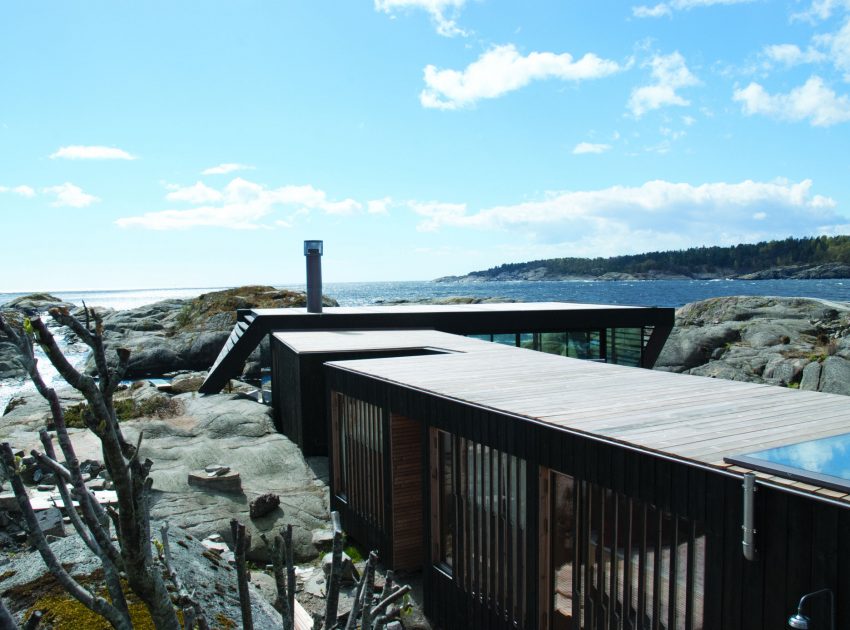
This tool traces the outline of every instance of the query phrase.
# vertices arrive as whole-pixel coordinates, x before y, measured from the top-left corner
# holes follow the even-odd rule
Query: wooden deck
[[[432,394],[540,422],[569,431],[594,436],[685,461],[739,471],[744,470],[724,463],[724,457],[845,433],[850,429],[850,397],[655,371],[582,361],[516,348],[503,347],[499,353],[475,353],[409,357],[368,361],[335,362],[330,365]],[[850,495],[758,472],[760,479],[850,503]]]
[[[499,352],[505,349],[505,345],[447,333],[431,329],[412,329],[378,330],[361,329],[359,330],[325,330],[289,331],[273,333],[274,337],[298,354],[315,353],[337,353],[369,351],[418,349],[431,350],[437,353]]]

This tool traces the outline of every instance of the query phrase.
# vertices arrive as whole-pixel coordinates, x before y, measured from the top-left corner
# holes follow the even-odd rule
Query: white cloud
[[[569,244],[570,255],[608,256],[621,253],[685,247],[708,243],[729,244],[766,238],[784,238],[790,233],[828,233],[847,220],[835,211],[836,201],[813,193],[810,179],[795,183],[782,180],[767,182],[744,181],[739,183],[716,182],[697,185],[656,180],[634,187],[618,186],[597,190],[552,193],[542,200],[492,207],[470,214],[465,203],[410,202],[411,209],[424,218],[418,228],[423,231],[433,231],[446,227],[504,230],[517,238],[526,237],[532,242]],[[764,221],[759,212],[771,217],[771,221]]]
[[[389,197],[385,197],[380,199],[371,200],[367,202],[367,212],[370,214],[386,214],[389,212],[389,208],[392,203],[392,199]]]
[[[202,226],[208,226],[235,229],[256,229],[270,226],[263,219],[277,210],[288,211],[291,215],[283,219],[277,219],[272,223],[281,227],[291,227],[293,218],[315,210],[334,215],[350,214],[362,210],[362,204],[350,198],[339,201],[330,200],[325,192],[309,185],[299,186],[285,186],[273,189],[236,177],[220,191],[199,183],[191,187],[175,189],[165,197],[169,200],[187,201],[199,205],[190,209],[173,209],[149,212],[144,215],[120,218],[115,223],[122,227],[141,227],[160,230],[181,229]]]
[[[12,193],[22,197],[30,198],[34,197],[36,193],[34,189],[29,186],[24,185],[21,185],[10,188],[5,186],[0,186],[0,193]]]
[[[448,69],[439,70],[433,65],[425,66],[424,77],[426,88],[420,93],[420,102],[424,107],[450,110],[472,106],[479,100],[498,97],[527,85],[533,81],[554,78],[567,81],[602,78],[623,70],[617,62],[603,59],[592,53],[588,53],[576,61],[569,53],[533,52],[525,56],[521,55],[513,44],[492,47],[462,71]]]
[[[752,82],[746,88],[734,90],[733,100],[742,104],[743,112],[748,115],[763,115],[782,120],[797,122],[809,119],[812,126],[829,126],[850,120],[850,99],[847,95],[838,96],[833,90],[826,86],[820,77],[812,76],[802,85],[785,94],[779,93],[771,95],[758,83]]]
[[[836,69],[844,73],[844,79],[850,81],[850,17],[848,17],[840,30],[834,33],[821,35],[814,38],[815,44],[822,47],[826,50],[825,56],[832,62]]]
[[[114,147],[77,145],[72,145],[59,148],[57,151],[50,155],[50,159],[70,159],[74,160],[83,159],[106,160],[133,160],[137,158],[126,151]]]
[[[663,2],[652,6],[646,5],[641,5],[632,7],[632,12],[635,17],[642,18],[654,18],[672,15],[673,11],[689,10],[694,8],[718,5],[730,5],[748,3],[756,0],[673,0],[669,2]]]
[[[170,201],[182,201],[194,204],[201,204],[219,201],[223,198],[223,194],[219,191],[207,186],[201,182],[197,182],[195,185],[187,187],[178,187],[166,195],[166,199]]]
[[[809,8],[804,11],[792,15],[792,20],[803,20],[812,22],[829,19],[836,10],[850,10],[850,0],[813,0]]]
[[[60,185],[44,188],[42,192],[46,194],[55,196],[55,200],[50,204],[55,207],[68,207],[81,208],[86,207],[101,200],[97,197],[86,193],[79,187],[69,182],[66,182]]]
[[[632,12],[635,17],[642,18],[653,18],[672,15],[672,11],[669,5],[664,3],[660,3],[653,6],[636,6],[632,7]]]
[[[632,91],[628,103],[628,107],[634,116],[640,117],[647,112],[667,106],[687,106],[691,103],[676,92],[680,89],[696,85],[701,82],[688,70],[684,57],[677,51],[669,55],[655,55],[647,64],[651,69],[651,75],[654,80],[652,84],[636,88]]]
[[[236,163],[223,163],[213,167],[208,168],[202,171],[201,175],[213,175],[226,174],[237,171],[248,170],[253,170],[254,166]]]
[[[429,13],[436,27],[439,34],[447,37],[460,36],[467,36],[467,32],[459,27],[455,20],[467,0],[375,0],[374,5],[376,10],[392,15],[399,10],[421,9]]]
[[[778,44],[765,47],[762,52],[763,56],[768,60],[789,67],[810,63],[816,63],[824,60],[826,57],[823,53],[811,47],[804,51],[798,46],[794,44]]]
[[[572,153],[576,155],[587,154],[598,154],[603,153],[611,149],[611,145],[598,143],[599,144],[584,142],[580,142],[573,149]]]

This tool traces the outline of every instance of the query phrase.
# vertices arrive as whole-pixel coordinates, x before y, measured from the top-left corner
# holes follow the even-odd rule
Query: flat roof
[[[336,361],[328,365],[435,395],[538,421],[555,427],[605,439],[690,462],[741,472],[750,470],[724,462],[725,457],[846,433],[850,424],[850,397],[793,389],[590,362],[506,346],[499,356],[475,353],[368,360]],[[764,473],[757,473],[759,477],[782,485],[850,502],[850,494]]]
[[[565,302],[487,302],[472,304],[415,304],[377,305],[346,307],[324,307],[322,313],[313,315],[360,315],[415,313],[458,313],[481,312],[517,312],[540,311],[584,311],[613,310],[647,310],[661,307],[590,304]],[[256,315],[271,316],[283,315],[288,316],[306,315],[307,311],[305,307],[291,308],[251,309]]]
[[[311,330],[301,331],[284,331],[273,333],[274,337],[298,354],[315,353],[424,349],[450,353],[467,352],[500,352],[509,346],[479,339],[446,333],[430,329],[404,329],[382,330],[367,329],[355,330],[341,329],[322,331]]]

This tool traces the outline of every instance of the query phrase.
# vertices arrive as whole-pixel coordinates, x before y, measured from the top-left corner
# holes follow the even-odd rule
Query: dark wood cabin
[[[827,587],[836,596],[838,628],[850,627],[850,488],[798,481],[783,473],[757,472],[754,500],[756,558],[747,561],[742,553],[743,475],[753,470],[727,463],[740,455],[846,433],[850,427],[850,399],[841,396],[587,362],[507,346],[497,351],[332,362],[325,365],[331,442],[331,503],[341,513],[346,531],[365,546],[378,549],[387,567],[423,570],[426,615],[440,628],[764,630],[784,628],[802,595]],[[823,597],[806,604],[814,627],[829,628]]]
[[[674,309],[559,303],[487,303],[483,304],[383,306],[327,308],[323,313],[308,313],[303,309],[262,309],[241,312],[234,332],[200,391],[210,393],[240,372],[245,359],[266,334],[271,338],[271,384],[274,419],[277,429],[298,444],[306,455],[327,455],[327,442],[323,364],[331,360],[431,354],[428,345],[451,343],[454,352],[464,351],[459,334],[506,346],[526,348],[583,359],[642,367],[652,367],[672,327]],[[368,335],[368,331],[382,331],[383,335]]]

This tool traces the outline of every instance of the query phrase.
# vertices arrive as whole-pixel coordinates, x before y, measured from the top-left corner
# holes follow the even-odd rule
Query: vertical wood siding
[[[583,496],[590,502],[579,519],[580,527],[599,528],[623,538],[629,562],[600,555],[600,546],[583,549],[589,570],[580,577],[598,593],[618,593],[618,599],[635,602],[637,609],[632,622],[603,600],[586,603],[585,611],[617,628],[698,628],[698,600],[681,596],[662,575],[673,571],[684,580],[686,589],[695,590],[699,577],[698,553],[704,553],[703,629],[710,630],[772,630],[785,627],[802,594],[830,587],[836,595],[838,627],[850,627],[850,509],[760,485],[756,497],[756,546],[760,557],[754,563],[744,560],[741,549],[742,493],[740,477],[582,435],[332,368],[329,369],[329,387],[482,446],[464,464],[474,471],[468,497],[458,497],[458,559],[453,575],[428,562],[423,570],[426,614],[440,628],[535,628],[540,626],[542,603],[536,592],[522,602],[524,593],[516,590],[517,580],[538,586],[544,561],[537,535],[526,535],[521,556],[508,551],[508,540],[516,541],[515,523],[506,518],[490,522],[489,497],[524,491],[517,479],[502,475],[490,476],[491,486],[479,484],[484,465],[506,470],[508,457],[522,458],[528,467],[525,484],[527,532],[539,532],[540,466],[568,475],[592,489]],[[429,473],[431,456],[426,447],[422,469],[425,546],[438,534],[432,530]],[[827,623],[819,603],[813,600],[808,611],[817,625]],[[685,553],[655,555],[659,546],[673,540]],[[504,614],[525,605],[525,614],[519,621]],[[496,566],[485,562],[481,553],[486,548],[488,558],[495,545]],[[373,528],[365,527],[361,534],[380,539]],[[608,499],[614,492],[619,498],[616,509]],[[693,543],[703,534],[704,552]],[[491,504],[502,514],[500,499]],[[613,510],[619,513],[614,527]]]
[[[392,465],[392,508],[391,512],[392,530],[392,569],[418,570],[422,566],[424,540],[422,478],[423,456],[422,433],[418,422],[396,414],[390,414],[390,446]]]

